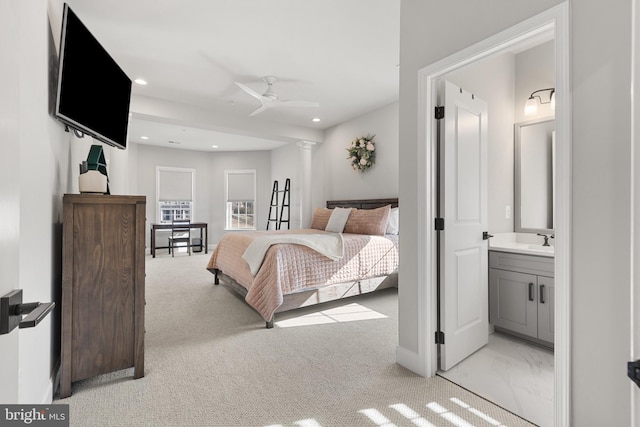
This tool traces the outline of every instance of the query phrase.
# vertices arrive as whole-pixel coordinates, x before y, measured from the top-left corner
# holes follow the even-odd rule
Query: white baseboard
[[[396,346],[396,363],[423,377],[424,373],[421,367],[420,361],[417,353],[400,346]]]

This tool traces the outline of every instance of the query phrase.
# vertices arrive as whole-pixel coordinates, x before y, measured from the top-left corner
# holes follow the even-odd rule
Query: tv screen
[[[69,126],[108,144],[122,149],[126,149],[131,89],[131,81],[123,71],[69,7],[65,3],[63,15],[56,111],[57,118]]]

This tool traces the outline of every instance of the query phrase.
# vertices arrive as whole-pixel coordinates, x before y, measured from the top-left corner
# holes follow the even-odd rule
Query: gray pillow
[[[325,230],[326,231],[338,233],[342,233],[343,231],[352,208],[342,208],[336,207],[332,212],[326,227]]]

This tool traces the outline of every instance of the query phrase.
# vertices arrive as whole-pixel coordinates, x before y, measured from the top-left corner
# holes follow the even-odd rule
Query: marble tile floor
[[[552,427],[554,415],[553,402],[554,378],[554,362],[553,351],[506,334],[496,332],[489,335],[489,344],[479,350],[446,372],[438,371],[439,375],[475,393],[541,427]]]

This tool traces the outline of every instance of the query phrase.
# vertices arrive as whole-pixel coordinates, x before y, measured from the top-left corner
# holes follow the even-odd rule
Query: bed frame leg
[[[215,270],[215,272],[214,277],[215,275],[214,281],[214,285],[219,285],[218,270]]]
[[[274,319],[273,317],[268,321],[266,323],[266,328],[269,329],[273,328],[274,326]]]

